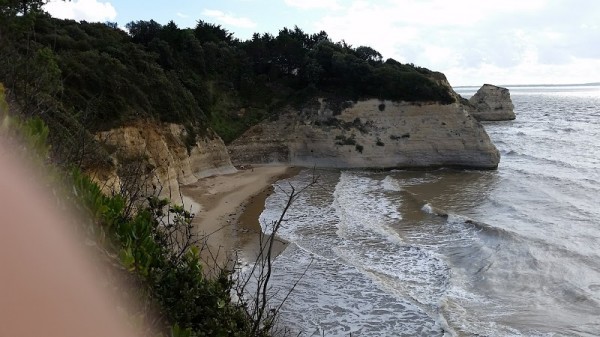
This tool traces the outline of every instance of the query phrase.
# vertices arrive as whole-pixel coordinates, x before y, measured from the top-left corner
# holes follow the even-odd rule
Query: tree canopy
[[[147,118],[180,123],[199,129],[211,126],[226,142],[232,140],[253,124],[269,116],[290,102],[304,102],[319,96],[331,96],[341,99],[379,98],[400,101],[430,101],[449,103],[454,101],[446,89],[434,80],[434,73],[426,69],[388,59],[384,61],[382,55],[371,47],[361,46],[354,48],[343,41],[334,43],[325,31],[310,35],[298,27],[281,29],[277,35],[255,33],[249,40],[239,40],[223,27],[199,20],[194,28],[180,28],[172,21],[164,25],[154,21],[134,21],[126,25],[127,33],[112,23],[93,23],[54,19],[40,10],[44,0],[0,0],[0,81],[4,82],[13,98],[27,113],[41,115],[57,135],[89,133],[121,125],[133,119]]]

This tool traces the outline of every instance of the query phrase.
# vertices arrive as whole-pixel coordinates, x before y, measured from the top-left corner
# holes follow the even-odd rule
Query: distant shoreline
[[[515,88],[524,87],[571,87],[594,86],[600,86],[600,82],[590,82],[592,83],[572,84],[502,84],[497,86],[504,87],[511,87]],[[478,88],[482,85],[462,85],[460,86],[452,86],[453,89]]]

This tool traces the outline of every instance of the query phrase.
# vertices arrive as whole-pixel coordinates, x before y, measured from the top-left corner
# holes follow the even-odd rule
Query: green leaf
[[[171,327],[171,337],[190,337],[192,332],[191,329],[181,329],[177,323],[175,325]]]
[[[122,249],[119,255],[120,255],[121,262],[125,268],[126,268],[130,271],[136,270],[135,269],[135,258],[132,252],[131,247],[127,247],[126,249]]]

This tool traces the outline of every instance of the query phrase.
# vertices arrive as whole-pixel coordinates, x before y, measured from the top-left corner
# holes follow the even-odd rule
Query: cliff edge
[[[479,121],[497,121],[514,120],[516,117],[514,111],[514,106],[511,99],[509,89],[489,84],[484,84],[469,100],[470,106],[469,113]]]
[[[480,123],[467,112],[462,104],[412,103],[373,99],[355,102],[332,102],[321,98],[311,106],[300,109],[289,109],[281,113],[277,120],[265,121],[251,128],[227,147],[234,165],[258,163],[283,163],[308,167],[357,168],[406,168],[455,167],[485,169],[497,169],[500,157],[498,152]]]
[[[163,197],[168,197],[179,202],[180,193],[179,186],[195,182],[200,178],[216,174],[232,173],[236,171],[232,165],[226,148],[220,137],[210,130],[204,135],[199,137],[193,136],[192,141],[186,141],[188,136],[186,128],[180,124],[139,121],[129,125],[98,133],[96,137],[99,143],[109,152],[111,163],[106,168],[95,167],[87,173],[102,184],[107,190],[120,191],[129,187],[142,186],[141,195],[153,195],[157,193]]]

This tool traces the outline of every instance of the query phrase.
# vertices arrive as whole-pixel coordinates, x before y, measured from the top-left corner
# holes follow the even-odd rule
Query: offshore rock
[[[277,120],[265,121],[251,128],[228,147],[232,161],[236,165],[259,163],[282,163],[308,167],[357,168],[410,168],[453,167],[487,169],[497,169],[500,156],[481,124],[467,112],[462,104],[413,103],[386,101],[374,99],[355,102],[331,102],[321,99],[311,106],[301,110],[289,109],[282,112]]]
[[[471,115],[480,121],[497,121],[514,120],[516,117],[514,111],[514,106],[510,97],[509,89],[488,84],[484,84],[469,100],[470,105],[472,106],[469,111]]]

